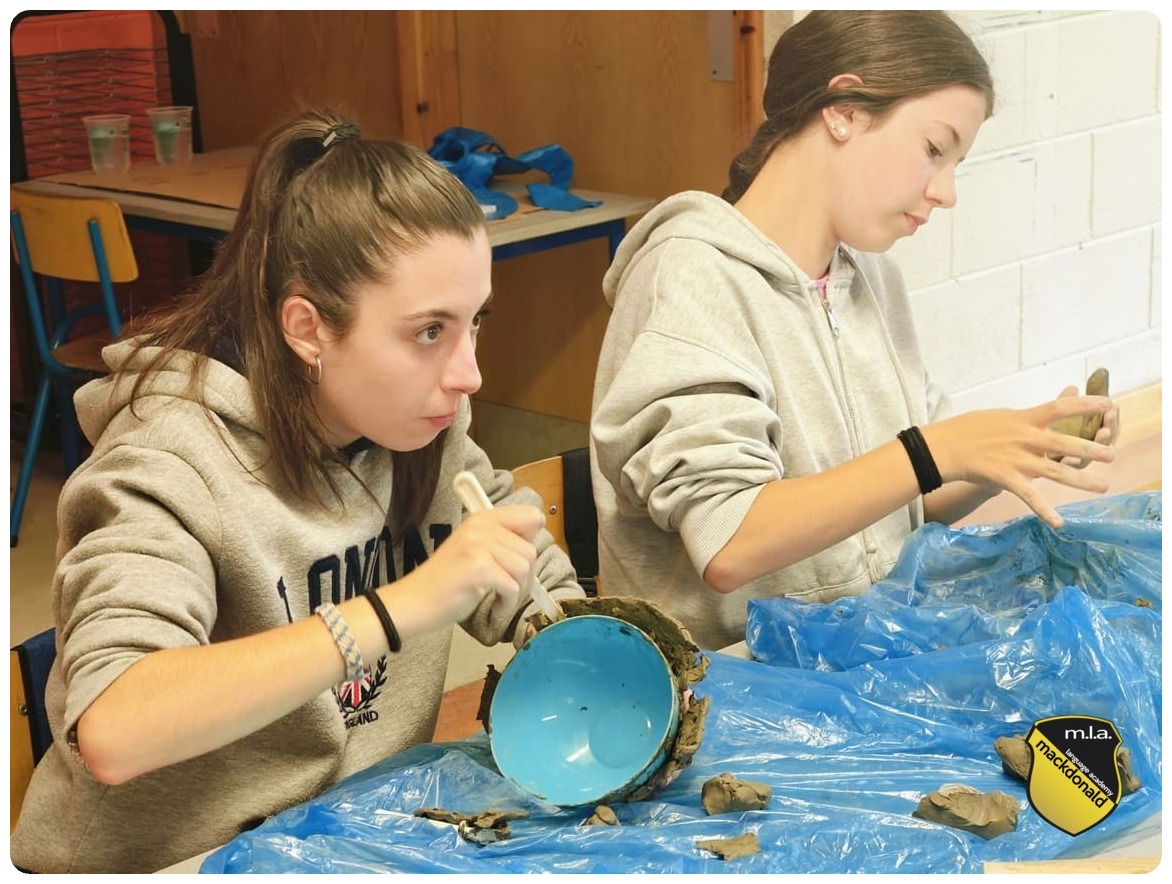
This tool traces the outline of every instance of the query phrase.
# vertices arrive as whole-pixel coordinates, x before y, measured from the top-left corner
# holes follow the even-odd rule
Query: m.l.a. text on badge
[[[1070,715],[1047,718],[1036,722],[1026,738],[1034,754],[1028,780],[1028,796],[1031,805],[1043,819],[1070,835],[1077,835],[1101,823],[1118,805],[1122,788],[1117,752],[1123,741],[1113,722],[1099,717]]]

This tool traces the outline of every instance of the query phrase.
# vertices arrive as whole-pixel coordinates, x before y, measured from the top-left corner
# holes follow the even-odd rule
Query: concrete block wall
[[[1049,399],[1069,384],[1079,384],[1098,365],[1111,369],[1112,393],[1121,394],[1162,380],[1161,237],[1161,36],[1159,18],[1145,11],[967,11],[954,13],[989,58],[997,91],[995,114],[982,128],[972,152],[957,172],[958,206],[933,215],[930,224],[892,249],[909,284],[923,351],[932,376],[950,393],[956,411],[1001,406],[1025,407]]]

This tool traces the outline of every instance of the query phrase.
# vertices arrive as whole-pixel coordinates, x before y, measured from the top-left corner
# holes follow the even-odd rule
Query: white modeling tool
[[[467,510],[472,513],[493,508],[493,504],[474,474],[468,471],[462,471],[453,478],[453,489]],[[535,573],[531,573],[530,594],[540,609],[552,622],[564,619],[565,615],[557,601],[551,597],[537,578]]]

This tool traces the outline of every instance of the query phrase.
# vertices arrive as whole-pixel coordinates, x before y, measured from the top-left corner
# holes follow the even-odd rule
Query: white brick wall
[[[983,126],[972,153],[957,175],[958,204],[952,211],[935,214],[930,225],[892,249],[908,280],[925,355],[931,372],[951,394],[957,410],[993,406],[1027,406],[1052,397],[1068,384],[1079,384],[1099,364],[1110,368],[1113,393],[1122,393],[1162,380],[1161,295],[1161,46],[1159,20],[1149,12],[968,11],[953,13],[970,31],[990,61],[998,94],[994,117]]]

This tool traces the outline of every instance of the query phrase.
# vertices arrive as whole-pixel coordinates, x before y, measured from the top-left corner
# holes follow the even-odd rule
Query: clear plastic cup
[[[93,170],[98,174],[124,174],[129,170],[131,158],[130,149],[130,116],[126,114],[103,114],[82,117],[86,128],[89,148]]]
[[[185,164],[191,161],[193,155],[192,142],[192,106],[167,106],[148,109],[147,113],[150,120],[156,159],[159,164],[165,166]]]

